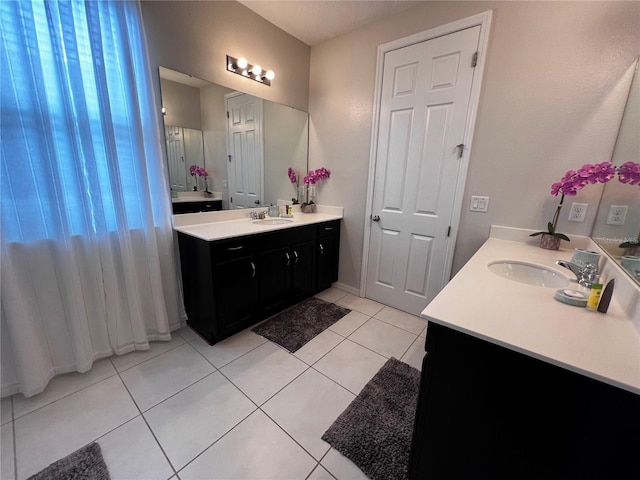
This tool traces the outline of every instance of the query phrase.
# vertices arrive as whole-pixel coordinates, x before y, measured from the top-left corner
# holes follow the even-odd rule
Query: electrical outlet
[[[606,223],[610,225],[616,225],[621,226],[625,224],[626,217],[628,206],[624,205],[610,205]]]
[[[588,204],[582,203],[573,203],[570,212],[568,220],[574,222],[584,222],[588,208]]]
[[[488,211],[489,197],[483,196],[472,196],[471,198],[470,211],[486,213]]]

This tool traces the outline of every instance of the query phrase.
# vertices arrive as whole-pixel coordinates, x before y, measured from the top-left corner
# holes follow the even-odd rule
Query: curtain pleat
[[[0,188],[2,221],[1,246],[2,396],[19,392],[27,396],[41,392],[54,375],[73,371],[86,372],[98,358],[149,348],[149,341],[170,340],[170,332],[185,324],[185,315],[176,267],[168,182],[162,152],[162,138],[155,105],[139,4],[132,2],[33,1],[27,2],[0,2],[1,40],[1,181]]]

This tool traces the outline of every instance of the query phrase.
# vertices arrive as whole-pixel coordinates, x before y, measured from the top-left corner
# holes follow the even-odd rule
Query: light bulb
[[[265,77],[269,80],[273,80],[275,76],[275,74],[272,70],[268,70],[265,75]]]
[[[256,66],[253,66],[252,71],[255,75],[259,76],[262,72],[262,68],[258,65],[254,65]]]
[[[242,57],[237,60],[237,66],[242,69],[245,69],[248,65],[248,61],[243,57]]]

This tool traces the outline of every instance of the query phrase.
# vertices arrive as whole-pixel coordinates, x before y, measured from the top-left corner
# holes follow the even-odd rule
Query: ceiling
[[[385,17],[407,9],[424,1],[390,0],[383,1],[369,0],[237,0],[242,4],[281,29],[308,45],[312,46],[334,37],[350,32]]]

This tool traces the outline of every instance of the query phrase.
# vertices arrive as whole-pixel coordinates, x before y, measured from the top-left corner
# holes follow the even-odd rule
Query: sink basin
[[[274,218],[270,219],[262,219],[253,221],[254,224],[271,225],[276,225],[285,224],[289,223],[293,221],[292,219]]]
[[[568,286],[570,282],[568,278],[562,274],[550,268],[530,263],[518,261],[496,261],[488,264],[489,270],[495,274],[502,277],[517,282],[537,286],[553,288],[560,288]]]

